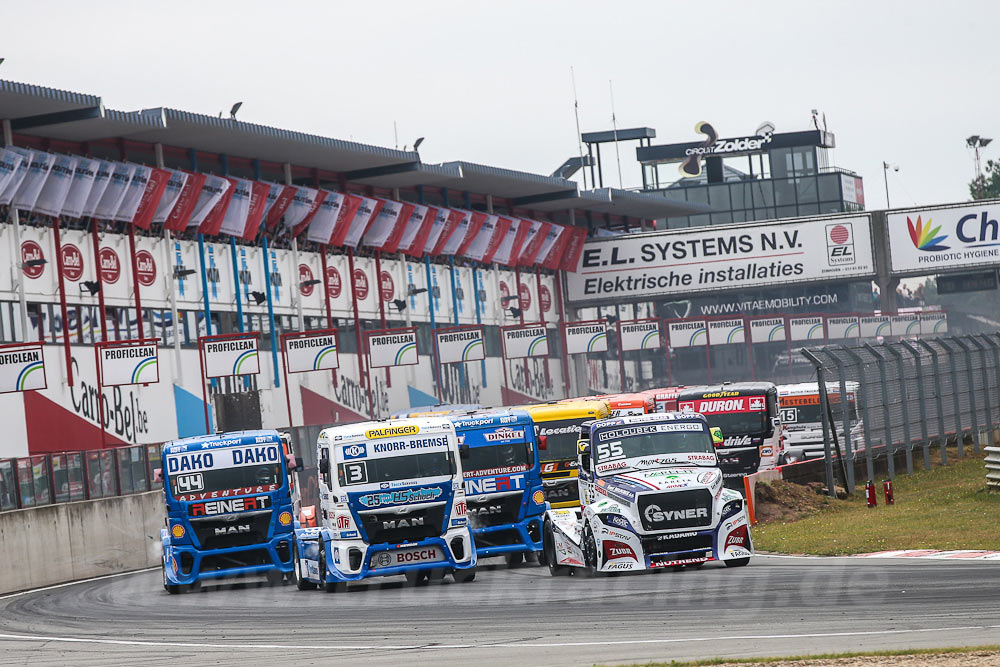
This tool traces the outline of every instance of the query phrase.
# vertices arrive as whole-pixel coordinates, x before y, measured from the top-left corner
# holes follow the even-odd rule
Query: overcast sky
[[[166,4],[126,2],[6,2],[0,78],[101,95],[107,107],[126,110],[163,106],[215,115],[242,100],[241,120],[393,147],[393,121],[398,123],[400,148],[423,135],[422,158],[427,162],[463,160],[547,174],[577,152],[570,67],[575,68],[582,131],[612,128],[608,81],[613,79],[618,127],[653,126],[657,143],[693,141],[696,121],[710,121],[723,137],[751,134],[762,120],[773,121],[779,132],[809,129],[811,108],[825,112],[829,129],[837,135],[834,163],[864,176],[867,209],[885,205],[882,160],[900,165],[888,178],[893,206],[965,201],[975,167],[964,140],[968,135],[998,136],[1000,59],[995,44],[1000,18],[999,2],[626,2],[457,1],[453,2],[174,2]],[[625,187],[642,183],[633,145],[622,145],[621,156]],[[609,150],[604,183],[617,185],[617,173]],[[984,158],[1000,156],[1000,140],[985,150]]]

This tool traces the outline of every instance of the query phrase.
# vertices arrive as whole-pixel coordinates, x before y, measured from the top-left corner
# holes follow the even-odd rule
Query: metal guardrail
[[[153,481],[153,469],[159,467],[161,444],[146,444],[95,450],[52,453],[15,458],[0,459],[0,511],[28,508],[60,503],[134,494],[162,488],[162,483]]]
[[[854,492],[858,473],[874,482],[877,469],[894,478],[900,465],[909,475],[917,468],[931,469],[933,448],[942,465],[949,464],[949,445],[960,459],[970,452],[980,455],[980,443],[987,444],[1000,423],[1000,333],[988,334],[911,339],[875,344],[837,345],[806,349],[801,352],[816,369],[823,420],[827,488],[832,496],[837,476],[850,494]],[[856,409],[863,437],[854,448],[852,428],[847,401],[831,401],[826,392],[827,383],[840,387],[840,397],[847,394],[846,382],[858,382]],[[996,485],[1000,488],[1000,449],[997,453]]]

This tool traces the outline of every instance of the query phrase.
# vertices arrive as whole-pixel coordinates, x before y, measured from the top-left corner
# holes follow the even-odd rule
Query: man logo
[[[246,533],[251,533],[251,526],[247,524],[238,525],[225,527],[215,528],[215,536],[223,536]]]
[[[400,528],[405,528],[419,526],[423,526],[425,522],[425,517],[412,517],[408,519],[404,519],[383,521],[382,524],[384,530],[390,530]]]

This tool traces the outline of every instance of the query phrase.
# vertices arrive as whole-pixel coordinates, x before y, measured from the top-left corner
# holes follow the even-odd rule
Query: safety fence
[[[813,364],[819,388],[827,487],[832,496],[837,478],[853,494],[858,476],[874,481],[878,471],[893,479],[901,467],[910,475],[918,468],[929,469],[934,460],[947,465],[950,456],[980,455],[981,446],[992,444],[993,434],[1000,423],[1000,333],[907,339],[877,344],[835,345],[804,349],[801,354]]]
[[[162,488],[162,483],[153,480],[153,469],[160,467],[161,444],[147,444],[86,451],[63,452],[0,460],[0,510],[22,509],[60,503],[105,498],[144,492]]]

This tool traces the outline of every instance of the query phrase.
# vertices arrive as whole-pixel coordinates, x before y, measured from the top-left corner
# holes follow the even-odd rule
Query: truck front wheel
[[[456,583],[466,583],[471,582],[475,579],[476,573],[476,567],[466,569],[456,570],[453,571],[453,577]]]
[[[301,559],[297,539],[293,543],[293,573],[294,579],[297,589],[301,591],[308,590],[314,590],[317,584],[307,581],[304,577],[301,570]]]
[[[551,576],[568,576],[570,573],[570,566],[558,565],[554,545],[553,529],[550,522],[546,521],[543,526],[543,548],[542,557],[549,569]]]
[[[750,561],[749,557],[745,558],[735,559],[723,561],[727,567],[742,567],[748,565]]]
[[[592,577],[597,575],[598,561],[598,554],[595,537],[589,523],[586,523],[583,531],[582,548],[585,566],[579,571],[586,576]]]
[[[180,594],[182,591],[182,586],[168,583],[167,575],[166,573],[165,558],[161,555],[161,566],[163,582],[163,587],[169,594],[174,595]]]
[[[340,582],[332,582],[326,581],[327,572],[325,547],[321,542],[320,551],[320,560],[319,565],[320,577],[324,591],[328,593],[338,592],[344,589],[345,585]]]
[[[504,555],[506,564],[508,568],[516,568],[521,566],[524,562],[524,552],[511,552]]]

